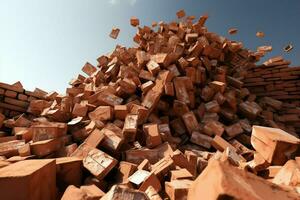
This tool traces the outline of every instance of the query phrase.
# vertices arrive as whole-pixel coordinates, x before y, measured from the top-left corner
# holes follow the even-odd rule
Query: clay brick
[[[51,139],[62,137],[62,136],[66,135],[67,131],[67,124],[63,123],[55,122],[51,122],[49,123],[33,124],[30,128],[32,132],[33,138],[32,137],[33,142]]]
[[[205,108],[207,112],[217,113],[220,112],[220,107],[217,101],[216,100],[212,100],[214,101],[211,101],[207,103],[205,103]]]
[[[112,107],[108,106],[100,106],[98,107],[93,111],[88,114],[89,118],[95,121],[98,120],[102,121],[111,120],[113,117],[113,111]]]
[[[95,185],[93,184],[91,185],[85,185],[80,187],[81,190],[85,192],[88,200],[98,200],[105,195],[105,193]]]
[[[1,112],[0,115],[0,129],[2,127],[5,117]]]
[[[165,182],[165,190],[167,194],[170,199],[171,200],[182,200],[187,199],[188,192],[191,185],[192,185],[193,181],[189,180],[181,179],[183,180],[173,180],[170,182]]]
[[[29,105],[29,103],[28,102],[15,99],[9,97],[5,97],[4,100],[5,103],[9,104],[23,108],[27,108]]]
[[[233,124],[229,126],[225,127],[226,134],[230,137],[234,137],[244,132],[243,131],[243,130],[239,122],[234,124]]]
[[[251,119],[255,119],[262,110],[262,109],[259,105],[254,102],[244,101],[246,102],[243,102],[239,104],[239,108],[244,115],[248,118]]]
[[[147,82],[141,85],[141,89],[143,93],[147,93],[154,85],[155,84],[151,81],[147,81]]]
[[[165,157],[159,161],[152,166],[152,170],[151,173],[155,174],[160,180],[169,170],[173,168],[173,164],[174,164],[173,160],[169,157]]]
[[[194,177],[187,169],[183,168],[184,169],[172,170],[171,173],[171,181],[174,180],[184,179],[188,179],[190,180],[194,178]]]
[[[212,160],[205,169],[198,177],[191,186],[188,195],[187,200],[197,199],[201,194],[201,198],[208,200],[213,200],[217,199],[230,197],[236,199],[271,199],[275,200],[290,199],[298,199],[297,194],[293,192],[285,190],[284,189],[261,178],[255,175],[245,171],[237,168],[225,162],[226,163],[215,160]],[[215,188],[210,186],[215,185]],[[252,187],[251,191],[248,190]],[[212,177],[212,173],[214,176]]]
[[[73,185],[70,185],[65,191],[61,199],[62,200],[83,200],[88,199],[86,192],[81,189],[80,189]]]
[[[13,156],[18,155],[18,149],[23,146],[25,145],[25,141],[23,140],[11,140],[13,141],[9,141],[0,143],[0,155],[3,156],[9,157]]]
[[[138,26],[139,26],[139,19],[135,17],[131,17],[130,20],[130,24],[135,27]]]
[[[39,199],[48,200],[56,200],[56,169],[54,160],[45,159],[43,160],[29,160],[21,161],[0,169],[0,186],[1,198],[6,199],[15,200],[19,199],[30,200],[41,200]]]
[[[128,178],[138,169],[136,164],[131,163],[129,162],[121,161],[119,164],[119,168],[117,173],[116,178],[119,183],[126,183],[128,182]]]
[[[100,132],[100,134],[105,136],[102,142],[101,141],[101,146],[109,151],[113,152],[117,152],[120,148],[123,143],[123,139],[121,135],[116,132],[105,127]],[[121,130],[120,131],[121,133]]]
[[[18,93],[14,91],[8,90],[6,90],[4,94],[4,96],[6,96],[12,98],[16,98]]]
[[[158,127],[158,125],[156,124],[151,124],[144,127],[144,128],[146,135],[146,146],[149,148],[153,148],[161,144],[162,142]]]
[[[52,139],[35,142],[30,144],[30,147],[32,154],[37,156],[40,157],[46,156],[60,149],[62,145],[62,140],[61,142],[60,138],[54,138],[56,139]]]
[[[217,135],[216,135],[211,143],[212,146],[218,150],[222,152],[228,147],[234,150],[236,150],[233,146],[221,137]]]
[[[215,135],[222,136],[222,135],[224,131],[224,125],[221,123],[217,121],[212,120],[208,120],[205,124],[203,128],[203,133],[207,134],[207,135],[211,136]]]
[[[23,94],[18,94],[18,99],[22,101],[27,101],[28,100],[28,96]]]
[[[209,83],[209,87],[210,87],[217,92],[224,93],[226,88],[226,84],[222,82],[218,81],[214,81]]]
[[[16,92],[23,93],[24,89],[17,86],[11,85],[4,83],[0,82],[0,88],[5,88],[3,89],[11,90]]]
[[[165,94],[170,96],[174,96],[175,95],[173,82],[167,82],[164,87]]]
[[[116,119],[124,120],[125,119],[127,114],[128,114],[128,110],[126,105],[115,105],[114,108],[114,115]]]
[[[30,156],[31,155],[30,146],[28,143],[24,145],[19,148],[18,149],[18,154],[23,157]]]
[[[83,117],[86,116],[88,109],[88,107],[80,104],[78,103],[77,102],[74,106],[73,110],[72,112],[73,116],[79,116]]]
[[[137,167],[137,169],[141,170],[145,170],[149,171],[149,170],[151,166],[151,165],[148,159],[144,159]]]
[[[194,131],[191,136],[190,141],[193,143],[208,149],[210,149],[212,140],[214,139],[208,136],[195,131]]]
[[[297,151],[300,141],[300,140],[292,135],[280,129],[275,128],[271,128],[259,126],[253,126],[252,131],[251,139],[251,143],[254,149],[261,154],[266,161],[275,165],[281,165],[285,163],[289,158],[293,152]]]
[[[83,166],[88,170],[96,177],[100,180],[101,180],[116,166],[117,162],[117,160],[116,160],[107,154],[97,149],[93,149],[89,151],[87,155],[84,159],[83,162]]]
[[[180,10],[176,12],[176,14],[178,18],[182,18],[186,16],[184,15],[186,15],[184,10]]]
[[[148,196],[144,193],[144,192],[120,186],[121,185],[115,185],[101,198],[104,200],[115,200],[119,199],[136,200],[136,199],[143,200],[149,200]]]
[[[146,65],[149,72],[154,76],[156,76],[159,71],[160,71],[160,67],[159,64],[152,60],[150,60]]]
[[[91,64],[88,62],[83,66],[82,71],[84,72],[88,75],[90,76],[97,71],[96,67],[95,67]]]
[[[112,106],[119,105],[123,102],[123,99],[115,95],[108,92],[100,92],[102,93],[98,94],[97,99],[100,105],[108,106]]]
[[[155,190],[152,186],[149,186],[145,192],[149,199],[154,200],[162,200],[162,198],[160,196]]]
[[[81,184],[82,174],[82,159],[74,157],[62,157],[60,158],[56,158],[56,170],[57,184],[60,189],[63,190],[69,185],[73,185],[78,186]]]
[[[191,111],[192,112],[185,113],[182,117],[182,118],[187,129],[189,134],[191,135],[193,131],[198,131],[200,128],[199,124],[194,113]]]
[[[123,135],[125,140],[129,142],[131,142],[135,140],[137,129],[138,119],[138,115],[134,114],[128,114],[125,119],[125,121],[123,129]]]
[[[114,39],[118,39],[117,38],[119,34],[120,30],[119,28],[113,28],[111,31],[110,35],[109,36]]]

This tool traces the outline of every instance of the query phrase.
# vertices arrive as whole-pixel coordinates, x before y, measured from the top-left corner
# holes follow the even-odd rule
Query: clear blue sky
[[[300,0],[289,0],[285,1],[279,0],[211,0],[0,0],[0,81],[11,83],[20,80],[26,89],[32,89],[36,86],[47,91],[55,90],[64,93],[70,79],[77,76],[86,60],[96,65],[96,59],[99,55],[107,53],[113,50],[116,44],[128,46],[133,46],[132,37],[136,30],[130,26],[129,20],[132,15],[139,18],[142,25],[150,25],[153,20],[171,21],[176,19],[176,11],[184,8],[187,14],[198,16],[208,12],[210,17],[207,23],[209,30],[236,40],[242,41],[247,48],[254,49],[261,45],[273,45],[273,52],[267,56],[281,55],[292,61],[292,65],[300,65]],[[108,37],[112,26],[118,26],[121,30],[118,40],[114,40]],[[294,46],[294,50],[288,54],[283,52],[282,48],[290,41]],[[231,26],[239,29],[238,35],[228,36],[227,31]],[[263,31],[267,35],[262,39],[255,37],[256,31]]]

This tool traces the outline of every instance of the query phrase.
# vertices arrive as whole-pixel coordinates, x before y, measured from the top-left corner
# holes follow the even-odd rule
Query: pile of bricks
[[[252,52],[244,48],[242,43],[230,40],[211,32],[204,26],[207,16],[202,16],[195,22],[195,16],[186,16],[182,9],[177,13],[178,21],[169,23],[152,23],[156,30],[147,26],[139,27],[139,20],[135,17],[131,19],[131,25],[137,28],[137,32],[133,39],[139,46],[128,48],[117,46],[113,52],[99,57],[97,67],[87,62],[82,69],[86,76],[81,75],[70,81],[70,88],[66,88],[66,95],[48,94],[42,99],[31,100],[27,112],[9,119],[0,114],[0,127],[2,131],[0,139],[0,194],[3,199],[51,199],[75,200],[100,199],[104,200],[131,199],[179,200],[214,199],[300,199],[300,161],[299,152],[300,140],[293,125],[284,123],[276,115],[285,109],[283,102],[269,97],[258,99],[244,85],[243,80],[247,72],[262,56],[262,52]],[[121,31],[115,27],[110,37],[116,38]]]
[[[0,110],[5,116],[10,117],[14,117],[27,111],[27,109],[29,105],[32,100],[40,99],[44,99],[47,98],[48,93],[38,88],[36,88],[33,92],[24,90],[22,85],[19,81],[11,85],[4,83],[0,82]]]

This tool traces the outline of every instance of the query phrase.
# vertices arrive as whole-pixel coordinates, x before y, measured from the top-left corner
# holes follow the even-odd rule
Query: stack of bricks
[[[103,200],[134,199],[156,200],[167,199],[173,200],[258,199],[291,200],[299,199],[300,169],[299,139],[293,125],[282,122],[279,115],[286,107],[281,101],[268,97],[257,99],[244,85],[243,78],[247,69],[256,64],[262,54],[244,49],[241,42],[232,41],[209,31],[204,25],[208,17],[203,15],[196,23],[194,15],[185,17],[185,11],[177,12],[178,22],[160,22],[156,31],[146,26],[140,27],[138,18],[131,18],[131,25],[139,29],[133,39],[138,45],[129,49],[118,45],[112,53],[98,57],[98,66],[87,63],[81,68],[85,75],[80,74],[70,82],[65,95],[50,93],[46,95],[44,100],[31,100],[26,113],[7,119],[0,113],[0,198],[14,200],[21,199],[28,200],[49,199],[76,200],[99,199]],[[115,28],[110,36],[115,39],[121,31]]]
[[[36,88],[33,92],[25,90],[20,82],[17,82],[11,85],[4,83],[0,82],[0,111],[7,117],[13,117],[26,112],[29,105],[32,100],[43,99],[45,99],[46,94],[48,93],[40,89]]]
[[[247,74],[243,80],[244,84],[249,90],[252,94],[257,96],[257,98],[270,97],[277,100],[282,101],[282,108],[280,112],[275,113],[274,117],[279,121],[283,123],[292,125],[295,129],[296,132],[300,133],[300,71],[300,67],[289,67],[290,62],[285,60],[281,56],[277,56],[268,60],[261,65],[257,66],[252,66],[247,70]],[[265,113],[272,111],[267,109]]]

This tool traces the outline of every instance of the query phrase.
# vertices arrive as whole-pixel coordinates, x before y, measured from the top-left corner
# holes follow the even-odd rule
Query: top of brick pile
[[[177,13],[179,21],[170,23],[160,22],[156,31],[147,26],[139,27],[140,21],[134,16],[129,23],[137,27],[137,32],[133,39],[139,46],[127,48],[118,45],[112,53],[98,57],[98,66],[86,63],[82,69],[86,76],[80,75],[71,81],[65,95],[50,93],[42,100],[32,100],[28,108],[28,114],[23,114],[10,119],[0,119],[4,131],[0,138],[0,153],[3,157],[3,165],[9,165],[1,170],[9,174],[16,160],[30,166],[30,162],[19,160],[67,157],[78,157],[78,160],[65,158],[63,162],[57,162],[57,187],[63,199],[94,197],[92,198],[115,199],[126,196],[130,199],[159,199],[167,197],[171,199],[198,199],[199,191],[206,190],[208,199],[218,199],[225,196],[240,199],[247,199],[249,194],[255,199],[296,199],[300,165],[297,152],[300,142],[293,126],[284,123],[277,117],[271,120],[263,111],[268,111],[280,116],[285,103],[271,98],[257,99],[244,85],[243,80],[247,73],[246,69],[251,68],[271,48],[263,46],[256,53],[244,48],[242,43],[231,40],[208,31],[204,24],[209,16],[205,15],[196,20],[194,16],[187,16],[182,10]],[[11,200],[16,194],[7,188],[17,182],[5,182],[5,176],[0,177],[0,193]],[[42,183],[36,186],[38,192],[45,189],[42,179],[46,173],[45,167],[41,164],[35,170],[41,173],[30,174]],[[115,27],[110,35],[114,40],[121,31]],[[49,178],[47,184],[51,185],[51,191],[55,191],[55,179]],[[264,192],[249,191],[249,188],[263,188]],[[82,175],[81,164],[89,172]],[[229,169],[233,176],[224,179]],[[218,190],[212,189],[211,183],[218,186]],[[274,184],[264,180],[274,178]],[[26,179],[20,187],[26,188]],[[42,199],[48,199],[42,191]],[[285,176],[288,172],[294,176]],[[63,173],[67,168],[69,173]],[[229,32],[236,33],[236,29]],[[235,192],[240,188],[242,192]],[[83,176],[85,183],[81,182]]]

